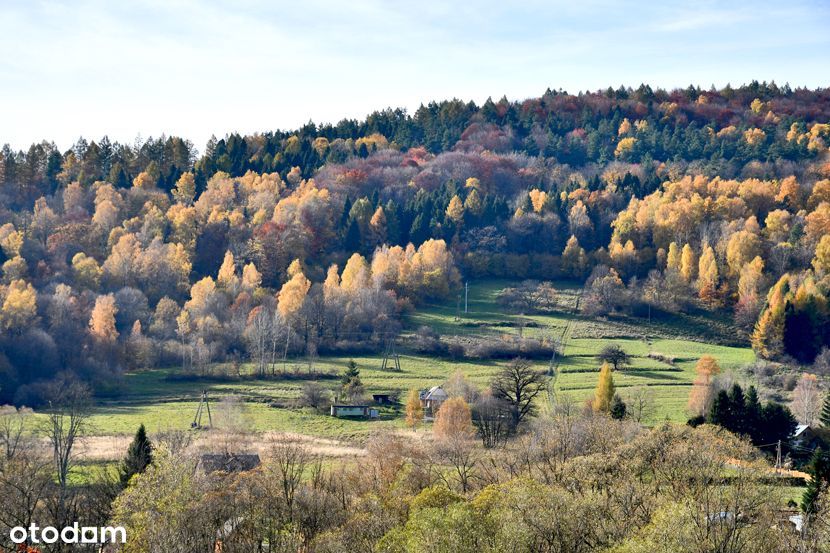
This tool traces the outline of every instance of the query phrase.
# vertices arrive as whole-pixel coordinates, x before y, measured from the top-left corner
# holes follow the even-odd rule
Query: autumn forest
[[[116,520],[141,537],[125,551],[505,551],[773,551],[827,551],[830,540],[830,462],[805,442],[792,443],[799,423],[820,438],[830,424],[830,263],[830,91],[755,81],[737,87],[663,90],[645,85],[575,93],[549,89],[532,100],[434,101],[411,112],[388,108],[358,120],[210,139],[203,148],[175,135],[118,143],[106,137],[81,137],[65,152],[50,141],[0,150],[0,394],[1,491],[19,485],[35,498],[26,510],[1,502],[0,528],[41,513],[59,521],[95,511],[99,521]],[[191,439],[140,430],[115,481],[72,472],[71,452],[58,452],[36,471],[10,447],[46,423],[41,439],[65,445],[68,437],[56,417],[144,400],[134,383],[161,374],[159,382],[190,395],[213,386],[296,385],[297,405],[249,394],[244,402],[313,422],[290,431],[349,441],[364,454],[332,467],[296,444],[277,443],[261,470],[201,481],[178,459]],[[393,432],[321,427],[338,404],[363,405],[389,392],[393,406],[379,413]],[[379,372],[367,385],[368,359],[397,360],[398,350],[446,373],[439,379],[406,366],[403,385]],[[768,472],[784,442],[793,480],[782,486]],[[433,414],[423,390],[441,384],[450,398]],[[569,362],[580,381],[565,393],[557,363]],[[687,341],[692,354],[658,350],[657,339]],[[473,306],[494,319],[465,320],[468,285],[474,289]],[[789,531],[785,510],[804,516],[804,532]],[[579,353],[565,342],[575,337],[596,350]],[[592,336],[575,334],[573,321],[593,324]],[[690,381],[670,385],[659,380],[687,371]],[[154,531],[152,512],[168,522]]]

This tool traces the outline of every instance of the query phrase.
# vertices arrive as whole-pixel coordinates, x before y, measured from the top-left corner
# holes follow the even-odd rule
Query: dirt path
[[[311,454],[329,458],[346,458],[364,456],[366,449],[336,440],[320,438],[303,434],[270,432],[247,436],[224,436],[212,435],[206,432],[197,433],[192,445],[194,449],[200,451],[208,451],[216,447],[210,444],[229,439],[241,449],[258,453],[263,457],[268,457],[268,453],[272,446],[279,443],[298,443],[307,448]],[[87,436],[80,439],[76,447],[78,459],[84,461],[116,461],[123,458],[132,439],[132,436]]]

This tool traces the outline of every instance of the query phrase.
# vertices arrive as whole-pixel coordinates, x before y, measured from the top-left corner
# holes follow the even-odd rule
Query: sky
[[[830,2],[814,0],[709,2],[566,0],[466,1],[462,2],[353,0],[227,0],[82,0],[74,1],[0,0],[0,142],[22,149],[45,138],[65,150],[80,136],[94,141],[105,135],[122,142],[166,134],[190,138],[201,152],[209,136],[295,128],[309,121],[335,123],[344,118],[359,118],[384,107],[404,107],[412,114],[422,102],[454,98],[483,102],[487,97],[517,100],[539,96],[548,88],[573,92],[646,83],[664,88],[740,84],[756,79],[814,88],[830,86]]]

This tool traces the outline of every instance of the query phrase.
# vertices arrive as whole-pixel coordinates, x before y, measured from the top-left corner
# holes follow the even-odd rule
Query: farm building
[[[387,405],[393,403],[392,394],[386,393],[381,394],[373,394],[373,400],[376,404]]]
[[[803,450],[811,452],[820,447],[826,451],[828,444],[828,438],[830,438],[830,432],[823,428],[800,424],[796,428],[791,441],[793,445],[797,446]]]
[[[341,418],[347,418],[351,417],[358,418],[378,418],[378,411],[367,405],[335,405],[337,404],[331,406],[331,416]]]
[[[203,454],[200,459],[196,470],[204,474],[211,474],[216,472],[235,473],[248,472],[260,466],[261,462],[260,457],[255,454]]]
[[[441,386],[435,386],[427,390],[419,393],[422,406],[424,410],[434,415],[443,403],[448,399],[448,395]]]

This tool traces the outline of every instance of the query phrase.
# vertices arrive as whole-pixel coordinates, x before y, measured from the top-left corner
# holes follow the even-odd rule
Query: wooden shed
[[[330,412],[331,416],[341,418],[378,418],[378,411],[367,405],[342,405],[332,404]]]

